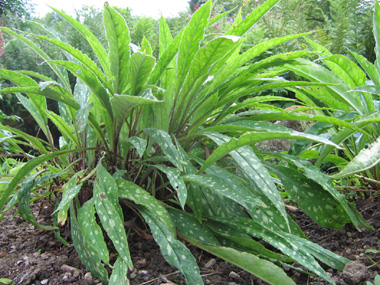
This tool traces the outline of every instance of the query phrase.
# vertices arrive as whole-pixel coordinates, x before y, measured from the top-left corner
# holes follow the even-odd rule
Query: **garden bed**
[[[100,283],[87,272],[81,263],[74,248],[62,245],[55,237],[53,232],[37,229],[20,218],[12,212],[5,216],[0,223],[0,278],[9,278],[16,284],[95,284]],[[380,251],[380,201],[379,197],[375,199],[358,202],[358,209],[376,230],[358,232],[350,224],[338,231],[322,228],[313,222],[304,214],[296,208],[289,207],[289,212],[301,226],[307,236],[314,242],[338,254],[358,263],[353,264],[354,276],[348,277],[350,271],[341,272],[325,268],[329,274],[337,284],[356,284],[361,277],[365,275],[365,281],[372,281],[375,276],[380,273],[380,264],[372,264],[380,260],[380,253],[365,252],[369,249]],[[144,233],[136,229],[131,231],[129,237],[130,250],[135,267],[133,271],[129,273],[129,278],[132,284],[185,284],[184,279],[177,269],[169,266],[161,255],[158,247],[147,231]],[[241,269],[196,248],[190,245],[190,249],[196,258],[205,284],[266,284]],[[293,270],[284,268],[288,275],[292,277],[296,284],[327,284],[321,280]],[[38,216],[38,223],[50,223],[50,209],[34,207],[34,211]],[[69,232],[65,233],[69,240]],[[369,267],[366,273],[365,267]]]

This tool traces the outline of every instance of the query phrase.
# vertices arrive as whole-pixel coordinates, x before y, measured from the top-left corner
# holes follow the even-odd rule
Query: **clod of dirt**
[[[369,275],[368,268],[363,264],[357,261],[350,261],[352,262],[347,263],[344,269],[343,274],[343,278],[345,282],[349,285],[353,285],[360,284],[364,281],[368,279]]]

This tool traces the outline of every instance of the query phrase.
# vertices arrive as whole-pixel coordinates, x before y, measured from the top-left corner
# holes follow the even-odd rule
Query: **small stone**
[[[138,271],[138,274],[142,276],[146,276],[148,273],[149,272],[145,270],[142,270]]]
[[[45,253],[42,253],[41,256],[42,259],[45,260],[49,259],[49,255]]]
[[[233,271],[231,271],[229,275],[230,278],[235,279],[239,279],[240,278],[239,274],[238,274]]]
[[[49,279],[45,279],[41,281],[40,284],[43,285],[47,285],[49,281]]]
[[[65,273],[62,278],[62,281],[67,282],[69,282],[70,281],[71,273],[67,272],[69,273]]]
[[[361,284],[364,281],[368,279],[369,275],[368,269],[365,265],[360,262],[356,261],[352,261],[348,263],[347,263],[343,271],[343,278],[345,282],[349,285]]]
[[[352,237],[353,234],[351,232],[347,232],[347,236],[350,237]]]
[[[229,282],[228,285],[239,285],[237,283],[233,282]]]
[[[74,278],[78,278],[80,275],[80,270],[76,269],[75,268],[73,275]]]
[[[209,260],[204,266],[205,269],[209,269],[213,267],[216,263],[216,260],[213,258]]]
[[[93,282],[93,278],[91,273],[89,272],[87,272],[84,276],[84,281],[85,279],[86,283],[91,284]]]
[[[72,272],[76,270],[76,268],[70,266],[65,264],[64,263],[61,267],[61,270],[67,272]]]

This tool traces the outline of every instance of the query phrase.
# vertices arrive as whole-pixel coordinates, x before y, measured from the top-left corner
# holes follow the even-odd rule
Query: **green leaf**
[[[266,2],[262,4],[257,8],[248,16],[232,30],[227,32],[228,35],[243,36],[258,20],[262,17],[275,5],[280,1],[278,0],[267,0]]]
[[[232,138],[227,142],[224,143],[217,148],[206,161],[199,171],[199,173],[203,171],[208,167],[214,163],[219,159],[223,157],[232,151],[244,146],[253,144],[260,141],[274,139],[301,139],[310,140],[323,143],[329,145],[331,145],[337,148],[341,148],[339,146],[332,142],[328,140],[321,137],[295,131],[288,129],[289,130],[282,129],[277,132],[273,131],[261,132],[251,132],[247,134],[241,135],[238,139]],[[223,126],[215,128],[219,130],[230,130],[237,125],[238,126],[242,126],[242,131],[246,127],[251,126],[249,127],[255,128],[255,123],[249,122],[250,121],[245,122],[239,121],[243,123],[241,125],[238,123],[230,126]],[[210,137],[210,133],[205,132],[206,136]]]
[[[28,174],[38,166],[44,162],[59,156],[71,153],[73,153],[81,151],[85,151],[87,149],[77,149],[75,150],[71,150],[61,151],[45,155],[42,155],[38,157],[34,158],[29,161],[19,170],[15,176],[7,186],[2,195],[0,201],[0,209],[2,209],[7,201],[10,195],[16,187],[24,178],[28,176]]]
[[[127,139],[126,141],[132,144],[136,149],[136,150],[140,157],[143,157],[143,155],[146,149],[147,145],[147,140],[136,136],[135,136]]]
[[[120,94],[124,89],[127,83],[128,75],[129,71],[130,49],[129,45],[130,43],[129,29],[128,28],[124,18],[116,11],[106,2],[104,6],[103,19],[104,17],[104,24],[106,31],[106,36],[108,41],[109,49],[109,55],[110,69],[112,77],[114,93]]]
[[[163,165],[155,165],[153,166],[165,173],[171,184],[173,188],[177,193],[180,204],[183,210],[184,208],[186,203],[187,197],[187,189],[183,179],[180,177],[181,173],[178,169],[174,168],[167,167]]]
[[[281,215],[284,221],[285,225],[287,225],[290,231],[288,218],[286,213],[285,208],[280,195],[276,187],[273,182],[272,177],[266,169],[262,164],[260,160],[249,146],[244,146],[230,152],[230,154],[240,167],[240,168],[252,184],[255,185],[256,190],[263,194],[273,205],[277,209]],[[208,134],[207,136],[220,146],[232,140],[228,137],[216,133],[214,134]],[[201,173],[205,168],[206,162],[198,172]]]
[[[73,128],[72,128],[58,115],[51,111],[48,111],[48,115],[49,119],[53,122],[60,132],[63,135],[70,139],[70,141],[74,143],[77,147],[80,147],[80,144],[78,138],[74,132]]]
[[[321,66],[316,64],[309,61],[302,60],[299,65],[286,65],[286,69],[287,68],[293,71],[297,74],[306,78],[313,82],[330,83],[331,85],[325,88],[331,89],[333,91],[332,95],[343,104],[346,104],[361,114],[365,113],[359,100],[356,94],[345,92],[350,88],[345,84],[344,84],[340,78],[333,72]]]
[[[109,264],[109,254],[106,243],[105,243],[101,228],[96,221],[95,213],[95,209],[93,199],[91,199],[84,203],[82,207],[78,209],[77,217],[79,226],[85,239],[88,243],[92,245],[93,249],[97,252],[97,255],[104,263]]]
[[[208,229],[208,228],[201,224],[193,217],[188,214],[173,209],[169,209],[175,223],[182,237],[191,243],[204,250],[209,252],[214,255],[222,258],[240,267],[262,279],[273,284],[294,284],[290,278],[286,276],[282,269],[270,262],[265,260],[263,260],[252,254],[245,252],[239,251],[235,249],[221,246],[218,241]]]
[[[380,136],[377,140],[366,148],[361,149],[359,153],[338,173],[331,176],[333,178],[340,178],[349,176],[358,173],[363,172],[376,166],[380,161]]]
[[[38,125],[44,133],[46,137],[49,137],[49,132],[47,126],[47,122],[46,109],[43,108],[43,106],[37,106],[32,100],[25,97],[20,94],[16,94],[17,97],[20,102],[28,111],[33,117],[37,123]],[[40,97],[44,99],[46,98]]]
[[[366,85],[362,86],[356,87],[349,91],[352,92],[358,91],[361,92],[366,92],[380,96],[380,86],[378,85]]]
[[[67,183],[63,185],[62,192],[63,193],[61,202],[60,203],[57,207],[54,213],[58,212],[57,221],[60,226],[64,225],[67,219],[67,215],[70,205],[70,204],[73,199],[79,192],[81,188],[82,184],[77,184],[78,180],[78,176],[83,174],[82,170],[81,172],[77,173],[71,177]]]
[[[83,25],[82,24],[63,12],[50,6],[48,6],[52,9],[62,17],[68,22],[83,35],[84,38],[88,41],[96,55],[102,67],[104,72],[106,75],[108,79],[112,79],[109,67],[108,55],[105,49],[97,38]]]
[[[297,171],[290,168],[279,166],[274,166],[272,167],[268,166],[271,171],[279,177],[286,190],[297,204],[299,208],[312,218],[315,222],[324,227],[332,228],[337,230],[343,227],[346,223],[350,222],[350,220],[343,208],[335,198],[318,184],[302,175]]]
[[[165,20],[165,18],[161,15],[160,19],[159,36],[159,48],[160,58],[162,57],[166,49],[169,47],[173,40],[170,29],[168,25]]]
[[[108,283],[108,273],[104,266],[101,262],[101,260],[97,253],[93,248],[91,244],[87,242],[81,228],[78,223],[73,207],[73,204],[71,204],[70,209],[70,216],[71,234],[74,246],[78,254],[81,261],[92,274],[95,277],[100,279],[104,283]]]
[[[360,65],[366,73],[370,79],[374,82],[375,85],[380,85],[380,80],[376,67],[363,56],[356,53],[352,51],[350,51],[352,55],[353,55],[355,59]]]
[[[171,236],[175,236],[176,234],[175,228],[171,218],[166,209],[163,205],[146,191],[135,184],[129,181],[122,180],[118,180],[119,196],[120,198],[127,199],[132,201],[136,204],[142,206],[148,210],[152,213],[156,215],[156,219],[160,221],[160,223],[164,224],[170,230]]]
[[[9,29],[5,27],[0,27],[0,30],[2,30],[11,35],[17,38],[23,42],[39,55],[40,57],[46,61],[51,68],[61,80],[64,83],[66,90],[70,90],[70,86],[68,78],[59,69],[54,64],[47,62],[52,59],[41,49],[38,46],[28,39],[21,35],[16,33]]]
[[[108,198],[107,193],[112,185],[108,185],[108,179],[104,181],[105,176],[100,173],[98,173],[94,186],[94,201],[97,213],[101,222],[103,227],[112,241],[116,249],[120,256],[123,260],[128,266],[131,270],[133,267],[132,261],[130,255],[126,233],[123,223],[123,221],[120,217],[118,210],[115,207],[112,201]],[[117,193],[117,189],[112,190]]]
[[[123,119],[125,119],[126,114],[134,108],[134,107],[147,104],[159,103],[163,102],[158,100],[153,96],[152,91],[151,89],[146,89],[142,94],[138,96],[124,95],[114,95],[111,99],[111,104],[114,111],[114,113],[119,122],[122,122]]]
[[[182,172],[183,172],[185,167],[186,167],[187,163],[182,160],[181,159],[181,155],[180,153],[173,143],[168,133],[164,131],[163,130],[150,128],[151,129],[144,129],[143,131],[153,139],[160,147],[162,151],[167,157],[170,161],[175,166]]]
[[[242,218],[237,218],[223,219],[216,218],[212,220],[229,226],[233,228],[237,228],[253,236],[264,240],[285,254],[297,261],[297,262],[327,281],[332,282],[331,278],[326,273],[310,253],[307,247],[305,247],[301,241],[305,240],[306,243],[308,240],[295,237],[294,240],[292,234],[279,231],[274,231],[259,224],[254,220]],[[319,250],[324,250],[321,246]]]
[[[292,163],[302,170],[305,176],[315,182],[322,186],[339,203],[344,209],[346,213],[350,218],[354,226],[360,231],[361,227],[369,229],[372,229],[372,226],[368,224],[361,215],[361,214],[357,212],[353,203],[349,204],[345,196],[337,191],[332,183],[331,179],[320,171],[319,167],[315,166],[309,162],[301,159],[297,157],[285,154],[281,154],[277,153],[276,154],[272,153],[271,156],[279,158]]]
[[[53,38],[49,38],[45,36],[39,36],[37,37],[54,45],[67,52],[75,58],[78,62],[82,64],[98,77],[98,79],[109,88],[111,86],[109,86],[106,78],[102,72],[97,66],[96,63],[91,60],[87,55],[82,53],[79,49],[75,49],[74,47],[69,44],[63,42]]]
[[[212,175],[196,175],[192,174],[183,176],[183,181],[188,182],[194,182],[203,186],[212,188],[214,191],[226,197],[247,208],[248,208],[246,201],[251,203],[257,201],[254,199],[250,200],[250,196],[252,196],[252,193],[248,191],[245,193],[241,193],[244,191],[238,191],[241,189],[235,189],[226,183],[222,178]]]
[[[152,71],[155,64],[155,58],[149,55],[139,52],[135,52],[131,57],[130,62],[131,68],[130,66],[131,95],[139,95],[141,92],[146,82]]]
[[[116,261],[114,265],[114,268],[110,277],[109,284],[112,285],[128,285],[130,284],[128,278],[127,279],[128,268],[126,264],[120,256],[119,256]]]
[[[75,109],[79,109],[79,104],[73,99],[69,97],[65,91],[61,88],[57,86],[53,88],[57,90],[50,89],[52,88],[42,90],[41,91],[39,87],[17,87],[5,88],[0,90],[0,93],[15,93],[17,92],[22,93],[26,93],[29,95],[40,95],[66,104],[71,107]]]
[[[175,85],[177,94],[178,94],[188,72],[195,55],[199,49],[200,42],[204,36],[204,31],[207,26],[211,8],[211,1],[209,0],[203,5],[193,14],[189,23],[185,26],[184,31],[182,35],[181,40],[178,51],[177,68],[178,71]]]
[[[82,184],[78,184],[73,188],[67,189],[64,193],[61,201],[58,207],[55,211],[56,212],[62,209],[72,201],[77,195],[80,191],[82,187]]]
[[[18,71],[13,71],[1,69],[0,72],[0,78],[9,80],[10,81],[16,85],[20,87],[37,86],[38,86],[38,83],[30,77],[23,74]]]
[[[55,61],[51,61],[68,69],[74,76],[79,78],[92,90],[99,100],[104,108],[108,111],[108,115],[112,118],[113,117],[112,108],[110,102],[109,96],[105,88],[99,81],[95,74],[94,74],[86,68],[81,65],[77,63],[57,60],[53,60]]]
[[[151,230],[153,237],[160,247],[160,250],[166,260],[169,264],[178,268],[181,273],[185,276],[186,280],[186,284],[193,285],[200,285],[204,283],[200,275],[200,272],[195,258],[186,246],[175,238],[175,236],[171,235],[171,231],[162,223],[158,220],[154,214],[144,208],[138,210],[142,215],[149,226]]]

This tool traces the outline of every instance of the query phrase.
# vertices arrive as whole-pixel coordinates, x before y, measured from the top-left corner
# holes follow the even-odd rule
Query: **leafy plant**
[[[86,27],[64,13],[53,9],[86,38],[97,57],[98,65],[87,56],[47,31],[42,35],[24,36],[7,28],[1,30],[22,41],[37,53],[56,74],[58,81],[34,72],[1,70],[0,75],[17,86],[1,89],[0,93],[13,92],[34,118],[47,139],[43,141],[11,127],[0,126],[14,135],[4,138],[18,145],[27,144],[41,154],[29,159],[7,186],[0,199],[0,208],[6,212],[18,202],[18,211],[23,218],[41,228],[52,229],[63,243],[68,244],[60,235],[58,228],[70,220],[72,241],[83,263],[102,283],[125,284],[127,270],[133,268],[124,221],[126,215],[136,214],[148,225],[166,260],[184,275],[188,284],[203,284],[194,256],[178,237],[230,262],[270,283],[295,284],[280,268],[294,261],[327,280],[333,282],[315,259],[341,270],[348,261],[307,240],[299,227],[287,213],[275,182],[283,183],[287,191],[297,192],[304,202],[299,206],[324,227],[339,228],[351,221],[357,228],[370,227],[335,189],[331,181],[315,167],[294,156],[285,155],[281,157],[290,167],[267,165],[254,153],[254,143],[270,139],[301,139],[339,147],[325,138],[299,132],[260,121],[267,110],[245,111],[254,108],[274,109],[267,102],[285,99],[272,96],[254,97],[258,92],[274,88],[321,85],[307,82],[289,82],[276,75],[284,70],[283,65],[310,53],[303,51],[276,55],[246,66],[245,64],[270,48],[305,35],[301,34],[272,39],[241,53],[242,37],[279,0],[269,0],[223,34],[205,34],[206,29],[226,14],[210,18],[212,2],[208,1],[196,11],[187,25],[173,38],[164,19],[160,19],[159,58],[153,58],[150,43],[144,39],[139,50],[131,49],[129,31],[124,18],[106,3],[103,15],[109,52]],[[35,196],[55,203],[54,226],[38,225],[29,207]],[[41,41],[58,47],[66,54],[67,60],[53,60],[35,42]],[[51,135],[48,120],[58,127],[62,135],[58,147]],[[60,110],[59,115],[46,108],[46,97],[58,101]],[[118,254],[116,260],[110,258],[107,240],[112,242]],[[76,78],[75,89],[71,88],[68,78],[68,71]],[[272,251],[256,240],[263,240],[279,251]],[[335,119],[334,124],[350,127],[345,121]],[[286,118],[288,113],[281,112],[280,117]],[[107,270],[113,268],[110,277]]]
[[[352,57],[360,64],[358,65],[345,56],[332,54],[325,48],[309,40],[312,47],[320,53],[320,64],[300,59],[298,65],[288,65],[289,69],[313,82],[329,84],[324,86],[296,89],[296,96],[308,106],[314,108],[317,114],[342,119],[349,123],[351,128],[342,127],[338,128],[331,124],[320,123],[312,127],[308,132],[315,134],[323,133],[328,136],[330,140],[342,146],[346,162],[339,173],[332,177],[339,178],[355,175],[369,184],[375,189],[379,190],[380,172],[379,164],[380,160],[378,149],[380,145],[379,132],[379,122],[380,68],[377,62],[373,64],[357,53],[351,52]],[[380,35],[380,6],[376,4],[374,20],[374,33],[376,44],[376,56],[380,58],[380,47],[379,43]],[[333,148],[327,146],[320,148],[317,165],[321,165],[329,156]],[[311,144],[302,144],[296,153],[304,151]]]

